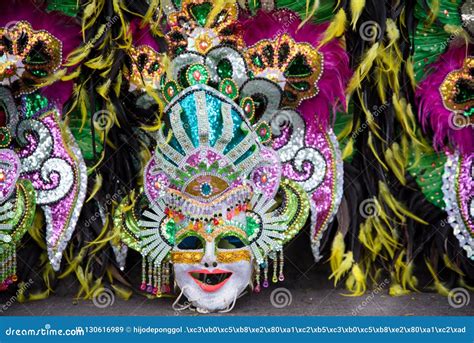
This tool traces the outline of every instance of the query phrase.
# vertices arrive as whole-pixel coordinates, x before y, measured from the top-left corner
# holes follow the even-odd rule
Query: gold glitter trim
[[[172,251],[171,254],[171,259],[172,263],[183,264],[196,264],[200,263],[204,256],[204,252],[198,252],[178,251]]]
[[[264,75],[271,80],[268,74],[272,70],[276,71],[285,77],[285,82],[284,91],[289,92],[295,97],[294,102],[284,97],[283,106],[297,107],[303,100],[314,97],[318,92],[317,83],[322,74],[323,66],[323,55],[318,52],[314,47],[307,43],[296,43],[288,34],[284,34],[273,40],[262,40],[246,50],[245,55],[249,68],[254,74],[257,77]],[[286,77],[284,75],[293,60],[297,57],[302,55],[305,59],[305,61],[311,70],[310,76],[292,77]],[[306,82],[310,85],[307,91],[296,90],[292,85],[301,82]],[[283,46],[288,46],[286,58],[283,60],[279,60],[282,56],[280,52]],[[255,64],[253,60],[257,55],[261,61],[261,66]],[[265,54],[264,51],[270,49],[274,52],[269,59],[269,54]],[[280,80],[272,80],[278,84]]]
[[[246,250],[236,250],[234,251],[218,252],[217,255],[217,259],[219,263],[236,263],[242,261],[251,261],[251,255],[250,251]]]
[[[6,55],[8,61],[4,64],[0,64],[0,79],[10,78],[14,76],[20,78],[12,82],[12,91],[15,96],[31,93],[39,88],[44,79],[50,76],[60,67],[62,60],[62,45],[60,41],[48,32],[43,30],[38,31],[34,31],[29,23],[25,21],[20,21],[10,28],[0,27],[0,51]],[[46,55],[47,63],[33,63],[29,61],[31,55],[35,54],[35,48],[40,42],[43,48],[41,52]],[[2,43],[5,39],[11,42],[11,46],[7,46]],[[15,75],[5,74],[6,69],[9,69]],[[42,72],[43,75],[37,74]],[[23,65],[21,67],[20,61]]]
[[[474,77],[470,74],[470,69],[474,68],[474,57],[467,57],[464,61],[462,68],[453,71],[448,74],[439,89],[444,105],[448,110],[456,112],[462,112],[474,106],[474,99],[463,103],[456,103],[454,99],[458,91],[456,84],[459,80],[463,79],[467,80],[472,88],[474,83]]]

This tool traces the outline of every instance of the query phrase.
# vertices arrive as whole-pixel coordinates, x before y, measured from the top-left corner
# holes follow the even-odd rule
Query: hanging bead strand
[[[268,276],[268,259],[269,258],[265,257],[264,264],[264,277],[263,286],[264,288],[268,288],[269,287]]]
[[[279,278],[278,278],[280,282],[284,281],[285,280],[284,273],[284,256],[283,251],[284,250],[280,251],[280,258],[279,265],[280,269],[279,274]]]
[[[278,274],[278,253],[276,253],[273,260],[273,269],[272,282],[275,283],[278,281],[277,272]]]
[[[146,292],[151,294],[153,290],[153,264],[150,262],[148,262],[148,280]]]
[[[141,290],[144,291],[146,290],[146,259],[143,255],[142,257],[142,281],[140,287]]]
[[[259,265],[257,263],[255,266],[255,286],[254,291],[255,293],[259,293],[261,290],[260,281],[260,277],[261,269]]]

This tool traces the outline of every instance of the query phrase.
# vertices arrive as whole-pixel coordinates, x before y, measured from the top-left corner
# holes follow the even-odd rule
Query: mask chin
[[[189,305],[196,308],[200,312],[208,312],[225,311],[231,308],[239,296],[247,287],[251,281],[252,269],[252,261],[240,261],[235,263],[221,264],[216,268],[211,269],[203,268],[201,264],[173,264],[175,280],[182,293],[188,300]],[[229,272],[231,275],[225,278]]]

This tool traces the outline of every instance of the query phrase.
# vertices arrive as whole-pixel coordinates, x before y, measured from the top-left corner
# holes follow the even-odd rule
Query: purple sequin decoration
[[[270,163],[255,168],[251,175],[251,179],[254,183],[257,189],[264,193],[266,197],[271,199],[274,198],[279,187],[282,171],[280,161],[277,155],[273,149],[261,148],[261,155],[263,160]]]
[[[319,243],[326,228],[333,218],[339,205],[342,194],[342,163],[335,136],[331,131],[327,132],[316,125],[311,125],[305,122],[299,113],[295,111],[279,111],[274,117],[271,122],[274,133],[273,147],[279,154],[283,167],[282,175],[299,183],[311,198],[311,228],[313,252],[316,260],[320,260],[319,249]]]
[[[154,158],[152,158],[145,168],[145,191],[147,195],[148,199],[152,200],[153,202],[157,202],[159,198],[163,196],[163,192],[171,185],[167,176],[164,172],[153,173],[152,171],[156,168],[156,162]]]
[[[336,179],[334,174],[335,168],[334,154],[332,145],[326,132],[317,131],[309,127],[306,138],[306,143],[310,146],[317,148],[324,158],[326,163],[325,175],[323,180],[314,192],[312,193],[311,198],[317,211],[316,225],[315,230],[313,233],[315,237],[319,235],[321,230],[325,230],[329,219],[334,209]],[[319,166],[315,166],[315,168],[319,168]]]
[[[28,144],[20,150],[20,155],[23,161],[30,156],[34,158],[33,162],[28,162],[27,171],[22,173],[22,177],[30,180],[37,193],[37,202],[44,210],[47,223],[47,234],[48,254],[54,269],[59,269],[62,254],[74,230],[85,195],[85,189],[87,184],[86,175],[86,168],[79,149],[72,145],[68,146],[63,135],[68,134],[72,137],[68,131],[62,131],[59,121],[60,115],[55,109],[42,115],[36,119],[48,129],[47,135],[39,136],[38,141],[34,142],[36,135],[28,135],[27,140],[34,144]],[[49,139],[53,140],[47,151],[41,144]]]
[[[10,197],[14,190],[16,182],[18,178],[20,169],[20,161],[17,155],[13,150],[5,149],[0,149],[0,203],[2,203]]]

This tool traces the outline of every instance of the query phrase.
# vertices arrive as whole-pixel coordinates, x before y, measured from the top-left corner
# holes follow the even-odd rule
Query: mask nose
[[[206,242],[205,253],[204,257],[202,258],[201,263],[205,268],[215,268],[219,265],[218,264],[215,252],[215,246],[214,242]]]

